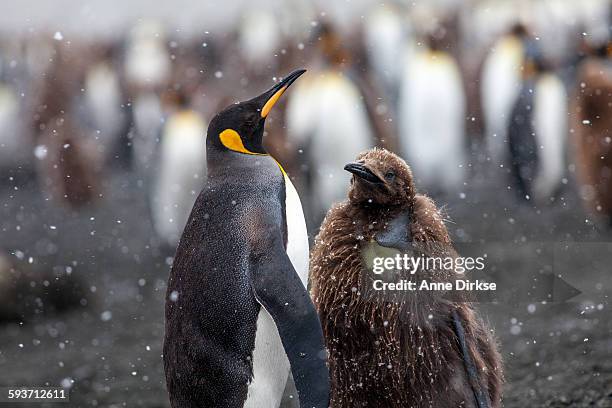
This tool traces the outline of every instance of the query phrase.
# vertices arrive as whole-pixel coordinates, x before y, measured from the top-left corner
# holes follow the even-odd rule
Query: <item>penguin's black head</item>
[[[364,206],[395,206],[405,209],[411,209],[415,191],[412,173],[405,161],[393,153],[384,149],[373,149],[360,154],[354,162],[348,164],[343,168],[353,174],[349,191],[349,199],[352,204]]]
[[[207,150],[233,151],[248,154],[266,154],[263,144],[263,135],[265,119],[274,105],[286,90],[305,70],[301,69],[293,72],[264,93],[250,100],[230,105],[214,117],[209,125],[207,137]]]

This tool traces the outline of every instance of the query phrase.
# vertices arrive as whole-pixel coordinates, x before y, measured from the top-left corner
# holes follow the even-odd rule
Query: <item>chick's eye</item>
[[[390,171],[386,173],[384,177],[385,177],[385,179],[390,181],[394,179],[395,178],[395,174],[392,172]]]

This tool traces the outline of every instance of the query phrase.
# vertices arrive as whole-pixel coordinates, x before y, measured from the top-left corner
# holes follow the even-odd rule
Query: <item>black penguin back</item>
[[[283,218],[282,205],[285,193],[282,175],[276,163],[268,156],[251,156],[229,152],[228,165],[217,167],[196,201],[178,246],[168,283],[166,303],[166,335],[164,347],[164,360],[168,389],[173,407],[240,407],[246,398],[248,386],[253,374],[252,357],[255,341],[257,319],[260,309],[249,280],[252,259],[250,249],[257,236],[253,215],[263,210],[282,227]]]
[[[523,199],[533,194],[532,189],[533,184],[538,168],[538,153],[537,144],[533,122],[535,84],[535,80],[526,80],[523,85],[518,98],[512,110],[509,124],[508,137],[508,141],[510,160],[510,167],[513,186],[519,197]]]

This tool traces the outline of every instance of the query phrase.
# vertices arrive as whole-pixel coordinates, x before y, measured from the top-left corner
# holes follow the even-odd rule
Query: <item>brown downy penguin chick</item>
[[[429,256],[455,256],[443,218],[431,199],[416,192],[410,168],[400,157],[384,149],[374,149],[361,154],[355,162],[344,167],[353,174],[347,200],[333,206],[325,218],[311,255],[311,292],[319,313],[328,349],[332,390],[332,407],[433,407],[437,408],[476,407],[499,407],[503,374],[501,359],[490,332],[474,311],[469,303],[436,299],[430,291],[411,292],[397,302],[364,296],[364,265],[362,252],[367,244],[388,231],[390,225],[397,224],[396,220],[406,218],[400,238],[422,248]],[[431,280],[450,281],[452,272],[437,272]]]
[[[573,152],[576,165],[576,172],[581,186],[580,195],[587,208],[595,213],[608,217],[608,221],[612,226],[612,83],[612,40],[607,47],[603,47],[596,53],[585,60],[579,67],[576,83],[580,84],[576,89],[571,109],[572,115],[572,127],[574,131],[572,135]]]
[[[61,43],[54,48],[53,59],[46,72],[44,85],[40,91],[38,105],[33,120],[34,131],[38,133],[37,145],[34,151],[37,161],[36,166],[39,180],[45,196],[74,209],[93,203],[99,195],[101,180],[102,158],[92,131],[87,131],[81,122],[76,105],[88,64],[80,59],[89,60],[89,55],[83,45]]]
[[[99,166],[95,156],[96,152],[95,147],[83,137],[83,130],[67,115],[61,115],[48,122],[47,127],[40,135],[35,153],[38,159],[37,166],[39,180],[45,196],[58,203],[73,209],[77,209],[93,203],[98,196]]]

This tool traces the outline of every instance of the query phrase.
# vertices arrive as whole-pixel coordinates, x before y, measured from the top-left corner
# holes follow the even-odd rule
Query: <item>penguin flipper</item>
[[[327,408],[329,404],[329,371],[326,364],[326,350],[320,321],[308,292],[305,288],[286,253],[280,237],[272,238],[265,251],[261,251],[253,265],[251,281],[258,302],[270,314],[276,325],[284,348],[290,363],[292,373],[298,393],[301,407]]]

